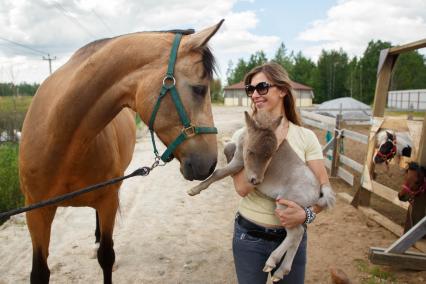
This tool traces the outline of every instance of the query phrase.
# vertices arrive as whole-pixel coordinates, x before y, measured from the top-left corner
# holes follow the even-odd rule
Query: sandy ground
[[[231,246],[233,219],[240,198],[233,190],[230,177],[213,185],[199,196],[189,197],[185,191],[196,183],[184,181],[179,172],[178,162],[174,161],[164,167],[158,168],[147,177],[139,177],[128,180],[123,184],[121,192],[121,207],[114,233],[115,248],[118,268],[113,274],[113,283],[236,283]],[[365,218],[359,211],[339,199],[333,211],[320,213],[315,222],[308,227],[308,260],[306,283],[330,283],[329,267],[339,268],[347,273],[354,283],[371,283],[373,265],[368,262],[368,250],[370,246],[387,247],[396,240],[395,236],[372,221]],[[51,283],[102,283],[102,272],[96,260],[92,258],[95,226],[95,211],[88,208],[59,208],[54,221],[50,247],[49,266],[51,270]],[[17,216],[0,227],[0,283],[28,283],[31,266],[31,242],[23,216]],[[235,129],[242,125],[244,108],[234,108],[214,107],[216,125],[220,132],[219,141],[226,140]],[[379,283],[423,283],[426,279],[426,272],[417,272],[380,267],[382,271],[390,274],[393,280]],[[137,144],[133,160],[127,172],[153,162],[149,137],[145,135]],[[346,185],[338,181],[332,181],[337,192],[347,190]],[[219,166],[224,165],[224,158],[220,152]]]

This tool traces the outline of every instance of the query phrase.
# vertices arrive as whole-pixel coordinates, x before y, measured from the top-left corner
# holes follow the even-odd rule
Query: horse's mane
[[[186,30],[178,29],[172,29],[174,30],[154,31],[146,31],[130,33],[114,37],[101,39],[91,42],[80,48],[75,52],[71,59],[78,59],[83,60],[91,55],[101,48],[110,41],[119,37],[137,34],[146,33],[180,33],[184,35],[189,35],[194,33],[196,31],[193,29],[184,29]],[[203,77],[207,76],[209,79],[213,78],[213,73],[217,73],[217,66],[216,61],[210,49],[207,45],[202,48],[198,51],[202,54],[202,61],[204,69]]]

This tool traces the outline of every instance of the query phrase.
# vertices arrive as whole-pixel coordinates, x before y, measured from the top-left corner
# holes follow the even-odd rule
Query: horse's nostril
[[[252,177],[250,180],[250,183],[254,185],[257,183],[257,182],[256,178]]]

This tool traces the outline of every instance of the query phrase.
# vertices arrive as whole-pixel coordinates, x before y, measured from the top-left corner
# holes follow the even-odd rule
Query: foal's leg
[[[100,244],[99,248],[97,252],[98,261],[103,271],[104,281],[105,284],[112,283],[112,273],[113,265],[115,261],[115,253],[113,247],[113,240],[112,238],[115,221],[116,214],[118,207],[118,193],[114,192],[109,198],[104,198],[97,208],[99,218],[100,232]]]
[[[215,170],[211,176],[202,182],[198,185],[188,190],[187,193],[191,196],[198,194],[203,190],[208,188],[214,182],[222,179],[230,175],[235,174],[241,170],[244,165],[241,147],[237,148],[234,143],[228,143],[225,149],[225,153],[227,160],[232,156],[232,160],[225,167]]]
[[[301,241],[304,233],[304,229],[302,225],[299,225],[294,228],[290,229],[286,229],[287,235],[285,239],[276,250],[274,250],[269,258],[266,263],[265,269],[271,271],[279,262],[285,254],[285,256],[280,266],[274,273],[271,278],[273,282],[278,281],[290,272],[293,261]]]
[[[57,207],[44,207],[46,208],[37,209],[26,213],[27,225],[32,239],[33,255],[31,277],[31,284],[40,283],[49,283],[50,271],[47,264],[47,260],[49,252],[49,246],[51,230],[51,226]]]

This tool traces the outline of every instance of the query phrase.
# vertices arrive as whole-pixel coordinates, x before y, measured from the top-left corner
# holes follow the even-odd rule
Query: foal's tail
[[[320,198],[317,203],[320,206],[325,209],[331,209],[335,204],[336,199],[336,195],[330,185],[326,184],[328,185],[322,185],[321,187]]]

